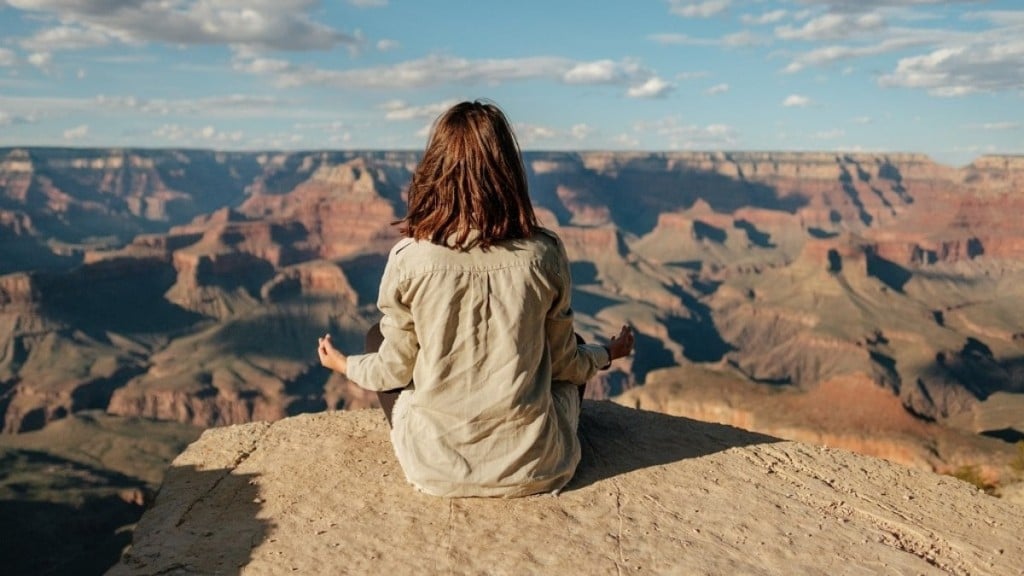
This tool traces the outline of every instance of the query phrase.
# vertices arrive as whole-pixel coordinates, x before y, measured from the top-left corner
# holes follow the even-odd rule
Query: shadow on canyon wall
[[[735,178],[713,172],[684,168],[669,169],[663,158],[653,155],[655,162],[660,162],[657,170],[652,170],[650,157],[624,163],[608,174],[586,169],[578,153],[524,153],[531,195],[536,204],[552,211],[562,225],[572,221],[573,214],[559,196],[559,187],[568,187],[576,192],[576,202],[595,208],[607,208],[617,226],[637,236],[643,236],[654,229],[660,214],[685,210],[701,199],[717,213],[731,213],[742,207],[760,208],[794,213],[809,202],[808,198],[796,194],[783,196],[775,187],[747,180],[742,176]],[[577,173],[560,169],[539,173],[531,166],[537,161],[564,161],[568,166],[582,168]],[[755,233],[752,242],[768,241]]]
[[[124,268],[113,262],[81,266],[68,273],[40,276],[40,289],[47,316],[83,331],[98,340],[105,341],[107,331],[125,334],[172,334],[190,328],[205,317],[182,308],[167,300],[164,295],[176,281],[176,273],[172,267],[160,262],[140,260]]]
[[[117,562],[131,538],[129,526],[138,521],[143,512],[144,484],[138,480],[113,471],[101,469],[31,450],[0,449],[0,565],[8,576],[63,576],[101,574]]]
[[[339,264],[346,278],[358,296],[358,305],[376,305],[380,283],[388,256],[387,254],[366,254],[357,256],[344,260]]]
[[[968,337],[963,347],[958,351],[937,352],[935,361],[921,372],[921,377],[926,383],[935,382],[953,384],[966,390],[979,400],[985,400],[994,393],[1003,392],[1014,394],[1024,394],[1024,355],[1001,360],[997,360],[987,345],[972,337]]]
[[[617,181],[605,185],[609,190],[602,195],[613,214],[619,215],[616,225],[640,237],[653,230],[660,214],[689,209],[697,200],[703,200],[717,213],[731,213],[742,207],[760,208],[794,213],[808,202],[806,198],[799,196],[782,197],[774,187],[706,172],[689,171],[669,172],[657,174],[635,170],[623,170]],[[672,190],[672,194],[655,195],[637,194],[614,194],[614,190]]]

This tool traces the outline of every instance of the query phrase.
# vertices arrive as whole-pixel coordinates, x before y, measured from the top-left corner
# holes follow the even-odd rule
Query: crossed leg
[[[392,412],[399,395],[404,388],[376,392],[378,400],[390,429],[392,426]],[[375,323],[367,332],[365,340],[365,352],[370,353],[377,352],[383,342],[384,338],[381,332],[379,323]]]

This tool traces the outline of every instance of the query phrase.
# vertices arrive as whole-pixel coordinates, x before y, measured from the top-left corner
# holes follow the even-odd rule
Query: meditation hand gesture
[[[607,347],[610,357],[610,361],[627,356],[632,352],[635,341],[634,335],[632,329],[627,325],[623,325],[618,335],[611,338]]]
[[[322,365],[327,368],[343,374],[347,374],[347,357],[333,346],[331,339],[331,335],[328,334],[318,339],[318,354]]]

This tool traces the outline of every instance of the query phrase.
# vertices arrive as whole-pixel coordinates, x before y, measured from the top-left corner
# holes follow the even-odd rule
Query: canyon
[[[845,403],[866,399],[913,425],[960,437],[967,448],[939,448],[931,458],[903,458],[904,463],[939,469],[996,462],[1012,441],[1024,438],[1024,313],[1021,309],[1024,233],[1017,216],[1024,207],[1024,157],[983,157],[960,169],[940,165],[921,155],[772,152],[527,152],[523,159],[541,222],[560,234],[573,262],[575,311],[580,334],[598,341],[621,323],[630,322],[638,332],[637,354],[590,386],[594,399],[631,393],[638,403],[665,410],[672,403],[645,398],[666,381],[692,378],[700,397],[677,390],[690,416],[714,408],[728,423],[749,420],[748,409],[726,410],[726,394],[789,393],[805,411],[833,405],[837,417],[783,417],[797,406],[760,411],[757,421],[785,418],[789,427],[827,435],[842,414],[829,391],[856,384],[864,393],[848,394]],[[349,350],[359,350],[365,329],[378,318],[374,303],[379,280],[418,153],[395,151],[260,153],[165,150],[0,149],[0,423],[5,434],[31,431],[83,410],[209,426],[278,419],[303,412],[369,406],[374,400],[343,378],[320,369],[310,342],[329,331]],[[734,387],[701,384],[703,378],[738,382]]]
[[[988,156],[956,169],[915,154],[792,152],[526,152],[523,159],[538,217],[562,237],[572,263],[577,332],[598,343],[627,322],[637,331],[636,353],[589,383],[587,396],[703,421],[732,425],[782,438],[853,450],[921,470],[956,475],[997,494],[1015,493],[1024,470],[1024,232],[1024,157]],[[0,148],[0,470],[9,478],[44,469],[68,469],[65,488],[90,469],[81,502],[115,498],[128,525],[158,486],[161,467],[203,428],[283,419],[304,413],[373,407],[375,397],[318,365],[315,340],[328,331],[343,350],[360,351],[366,329],[379,318],[375,295],[419,153],[399,151],[221,152],[195,150]],[[144,470],[111,467],[87,455],[113,446],[122,454],[161,454]],[[0,498],[20,510],[55,481],[13,481]],[[168,439],[159,450],[97,432],[96,421],[123,439],[149,435]]]

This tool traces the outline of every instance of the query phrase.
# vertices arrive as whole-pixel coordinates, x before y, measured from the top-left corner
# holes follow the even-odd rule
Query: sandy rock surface
[[[1024,509],[984,494],[964,482],[841,451],[775,439],[734,428],[632,409],[606,402],[586,402],[581,427],[585,458],[574,480],[559,496],[543,495],[514,500],[442,499],[418,493],[407,484],[391,450],[384,421],[378,411],[332,412],[209,430],[173,462],[156,502],[139,523],[132,550],[109,574],[694,574],[1024,574]]]

